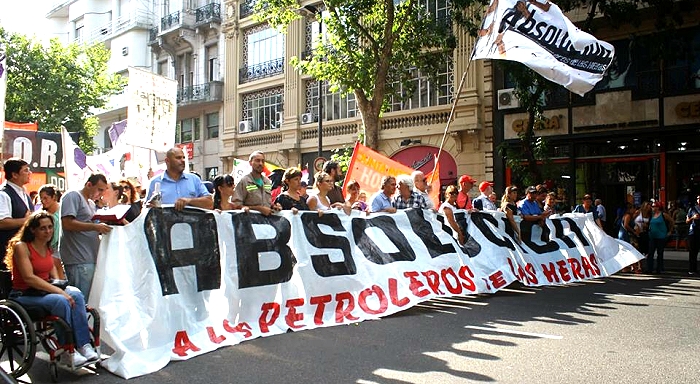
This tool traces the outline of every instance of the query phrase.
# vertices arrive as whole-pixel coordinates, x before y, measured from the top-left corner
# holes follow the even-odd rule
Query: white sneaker
[[[66,359],[66,360],[69,365],[69,367],[72,361],[72,367],[79,367],[87,363],[87,359],[76,350],[71,356],[70,354],[70,359]]]
[[[99,357],[92,346],[90,344],[86,344],[76,350],[81,355],[87,360],[85,361],[95,361],[99,360]]]

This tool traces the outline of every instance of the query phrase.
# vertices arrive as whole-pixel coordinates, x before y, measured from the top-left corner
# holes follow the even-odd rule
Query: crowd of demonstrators
[[[60,210],[60,198],[62,194],[54,184],[44,184],[38,190],[38,195],[41,201],[42,209],[52,216],[54,232],[50,244],[50,248],[52,251],[53,260],[57,271],[58,278],[64,280],[66,279],[65,271],[58,250],[61,227]]]
[[[444,214],[447,222],[454,232],[458,234],[458,241],[462,246],[465,242],[465,233],[463,227],[458,224],[455,218],[454,210],[457,210],[456,203],[457,197],[459,193],[456,186],[450,185],[445,189],[444,200],[437,212]]]
[[[582,199],[582,202],[574,208],[573,213],[582,213],[586,214],[588,213],[592,213],[595,223],[603,230],[603,226],[600,219],[598,215],[598,211],[593,204],[592,198],[590,194],[585,194]]]
[[[521,243],[521,234],[519,226],[516,222],[514,218],[520,214],[517,204],[518,192],[518,188],[512,185],[507,187],[504,192],[499,210],[505,214],[508,221],[516,235],[516,240]]]
[[[697,264],[698,258],[698,254],[700,250],[700,195],[698,195],[694,204],[690,206],[687,212],[685,223],[689,226],[687,241],[688,241],[689,253],[689,274],[694,275],[698,273]]]
[[[396,181],[398,192],[392,201],[392,206],[399,210],[403,210],[412,208],[417,209],[427,209],[429,208],[425,197],[421,194],[415,191],[414,190],[414,185],[413,178],[409,175],[399,175],[396,179]]]
[[[493,183],[486,181],[484,181],[479,184],[479,188],[480,194],[477,198],[473,200],[472,204],[474,209],[481,211],[496,211],[497,209],[496,205],[491,200],[490,196],[493,192]]]
[[[235,209],[232,202],[233,193],[235,185],[233,176],[226,174],[224,175],[217,175],[214,179],[212,184],[213,186],[213,208],[216,210],[223,211]]]
[[[255,151],[249,155],[249,163],[252,169],[248,174],[244,175],[234,189],[233,201],[234,209],[253,210],[257,211],[266,216],[282,208],[277,204],[272,205],[272,184],[270,179],[263,173],[265,161],[265,156],[263,152],[259,151]]]
[[[298,210],[309,210],[309,208],[306,201],[308,197],[303,196],[300,188],[307,189],[301,186],[302,171],[298,168],[292,167],[286,169],[283,175],[283,191],[276,197],[274,204],[280,206],[282,210],[293,210],[295,214]]]
[[[370,212],[381,212],[394,213],[397,211],[396,207],[391,202],[397,187],[396,178],[392,176],[384,176],[381,180],[381,189],[373,195],[370,201]]]
[[[166,166],[166,170],[158,176],[153,177],[150,181],[146,199],[148,207],[154,193],[158,189],[161,195],[161,200],[162,204],[174,204],[175,210],[181,210],[186,206],[190,206],[208,209],[213,209],[213,201],[210,194],[198,176],[184,172],[185,166],[185,156],[183,150],[179,148],[172,148],[167,151],[165,160]]]

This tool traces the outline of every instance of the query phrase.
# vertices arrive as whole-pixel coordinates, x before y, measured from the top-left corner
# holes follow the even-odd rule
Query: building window
[[[281,123],[280,119],[283,109],[283,89],[280,87],[243,95],[242,99],[243,103],[243,120],[248,122],[250,131],[257,131],[274,129],[278,129]]]
[[[85,33],[84,24],[84,19],[81,18],[75,21],[74,39],[74,42],[78,44],[82,44],[84,40],[84,31]]]
[[[327,121],[348,118],[353,118],[357,116],[357,105],[355,97],[353,93],[346,94],[341,96],[341,92],[330,93],[328,82],[323,82],[322,86],[323,104],[323,120]],[[318,112],[318,81],[308,81],[306,84],[306,108],[304,112],[313,114],[313,120],[317,122]]]
[[[200,118],[196,117],[197,118],[193,118],[185,119],[181,120],[176,128],[176,143],[186,143],[198,140],[200,139]]]
[[[391,96],[390,101],[390,111],[397,111],[451,104],[454,87],[454,71],[452,59],[444,65],[443,69],[432,79],[416,70],[414,78],[411,80],[413,89],[412,94],[400,84],[394,84],[394,87],[398,88],[398,95],[410,95],[410,97]]]
[[[219,138],[219,112],[214,112],[216,113],[207,114],[206,117],[207,135],[207,139]]]
[[[244,32],[245,35],[243,47],[243,61],[246,65],[239,70],[239,76],[240,82],[244,82],[269,77],[284,72],[285,42],[283,34],[265,24],[263,24],[249,29]]]
[[[206,52],[207,68],[206,67],[208,81],[210,82],[219,80],[219,72],[218,49],[218,45],[214,45],[206,48]]]
[[[218,167],[206,167],[205,170],[205,174],[206,180],[211,181],[218,175]]]

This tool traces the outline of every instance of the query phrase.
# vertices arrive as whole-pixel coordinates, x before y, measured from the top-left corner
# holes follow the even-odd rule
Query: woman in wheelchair
[[[90,333],[87,320],[86,307],[83,295],[79,289],[68,285],[65,289],[51,284],[49,280],[57,278],[57,271],[54,265],[50,244],[53,233],[53,216],[45,212],[38,212],[31,215],[13,238],[9,242],[5,259],[6,265],[10,268],[12,276],[12,290],[10,294],[10,298],[26,307],[42,308],[51,314],[60,317],[72,328],[73,332],[75,345],[79,346],[72,355],[72,362],[75,367],[99,360],[99,357],[90,344]]]

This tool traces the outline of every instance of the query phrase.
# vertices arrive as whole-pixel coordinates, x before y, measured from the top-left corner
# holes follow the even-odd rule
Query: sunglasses
[[[460,193],[458,192],[450,192],[449,195],[453,195],[451,196],[457,195]]]
[[[321,181],[328,183],[332,183],[333,181],[334,180],[326,179]]]
[[[122,188],[127,190],[131,190],[131,187],[128,185],[122,185]]]

